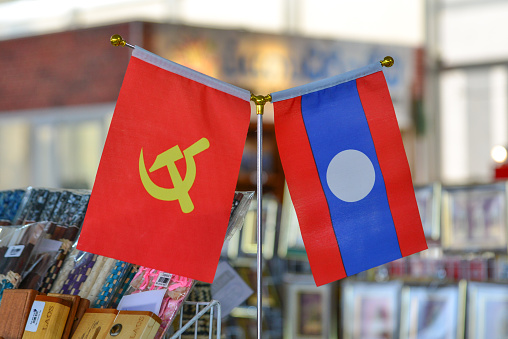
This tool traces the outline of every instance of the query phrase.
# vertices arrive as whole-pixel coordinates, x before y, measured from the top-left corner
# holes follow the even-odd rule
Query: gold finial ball
[[[386,56],[382,61],[380,61],[382,65],[382,66],[387,67],[392,67],[394,63],[394,59],[390,56]]]
[[[124,39],[118,34],[114,34],[116,35],[111,36],[110,41],[113,46],[125,46],[126,43]]]

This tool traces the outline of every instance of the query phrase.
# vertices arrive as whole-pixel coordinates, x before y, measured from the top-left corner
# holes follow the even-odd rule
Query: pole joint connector
[[[255,95],[251,93],[251,101],[253,101],[256,105],[256,114],[259,115],[263,115],[264,111],[264,106],[267,102],[271,102],[272,98],[270,94],[269,94],[265,96],[259,95]]]

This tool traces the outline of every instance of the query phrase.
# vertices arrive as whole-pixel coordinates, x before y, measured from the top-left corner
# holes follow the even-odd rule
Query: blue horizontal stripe
[[[302,114],[322,185],[329,207],[333,226],[347,274],[352,275],[399,258],[401,254],[393,221],[388,202],[385,186],[373,142],[356,86],[356,81],[352,80],[338,85],[302,96]],[[331,160],[340,152],[349,149],[361,151],[367,156],[374,166],[375,176],[375,182],[372,191],[364,198],[356,202],[346,202],[341,200],[334,195],[328,186],[326,178],[326,173]]]

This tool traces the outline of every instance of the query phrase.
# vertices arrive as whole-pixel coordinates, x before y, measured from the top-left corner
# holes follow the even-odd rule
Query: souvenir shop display
[[[34,319],[30,324],[29,313],[32,308],[35,313],[44,315],[47,310],[43,305],[49,305],[60,314],[61,321],[48,323],[51,337],[71,338],[77,333],[81,320],[93,317],[103,317],[115,310],[114,320],[124,325],[124,336],[128,331],[129,325],[134,316],[143,317],[145,329],[142,333],[149,338],[160,338],[166,333],[180,308],[194,286],[194,280],[75,249],[91,191],[47,189],[29,187],[25,190],[0,191],[0,214],[4,221],[0,227],[0,296],[5,295],[4,301],[0,300],[0,315],[10,314],[0,319],[0,336],[10,337],[10,333],[17,333],[11,337],[39,337],[39,329]],[[116,310],[123,297],[143,292],[163,289],[165,293],[158,314],[146,312],[137,314],[126,310],[120,312]],[[231,238],[242,226],[253,196],[253,192],[235,192],[226,238]],[[21,223],[16,226],[12,221]],[[66,313],[68,321],[64,321]]]

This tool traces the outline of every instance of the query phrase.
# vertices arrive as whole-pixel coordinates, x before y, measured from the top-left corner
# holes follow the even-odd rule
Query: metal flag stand
[[[262,329],[262,259],[263,261],[262,252],[262,194],[262,152],[263,154],[262,145],[263,121],[264,105],[272,100],[270,93],[265,96],[251,94],[251,100],[256,104],[257,126],[257,168],[256,179],[257,189],[256,193],[257,197],[257,278],[257,338],[261,339]],[[116,34],[110,37],[111,44],[115,46],[126,46],[132,48],[135,46],[127,43],[120,35]],[[394,63],[394,59],[388,56],[379,62],[385,67],[391,67]],[[184,325],[183,331],[192,324]],[[189,323],[192,323],[198,319],[194,319]],[[199,318],[199,316],[197,314],[195,318]],[[220,303],[219,306],[219,312],[220,314]],[[207,309],[212,306],[211,304]],[[220,324],[220,319],[218,321]],[[220,336],[220,331],[218,335]]]

